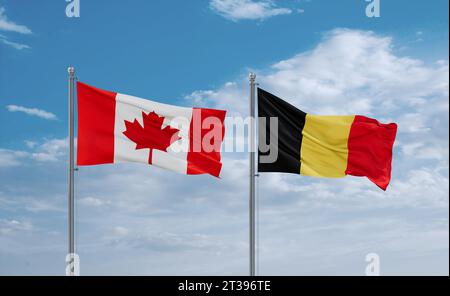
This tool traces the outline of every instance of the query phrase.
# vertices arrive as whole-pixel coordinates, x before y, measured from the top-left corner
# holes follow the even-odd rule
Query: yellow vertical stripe
[[[345,171],[347,166],[348,152],[348,139],[351,126],[354,120],[354,116],[325,116],[311,115],[307,114],[305,125],[302,132],[303,136],[301,148],[301,166],[300,173],[303,175],[321,177],[341,177],[345,176]]]

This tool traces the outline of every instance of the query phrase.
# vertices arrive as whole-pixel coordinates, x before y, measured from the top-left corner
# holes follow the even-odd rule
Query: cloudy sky
[[[385,193],[365,179],[350,177],[338,180],[316,179],[294,175],[266,174],[258,178],[258,272],[262,275],[364,275],[366,253],[378,253],[381,261],[381,273],[385,275],[449,274],[449,118],[448,1],[381,0],[381,18],[366,18],[366,2],[350,0],[335,1],[315,0],[279,1],[257,0],[151,1],[138,0],[128,5],[118,1],[81,0],[81,18],[66,18],[66,1],[0,0],[0,275],[64,275],[67,245],[66,176],[67,148],[67,65],[75,65],[79,80],[95,86],[171,104],[226,109],[229,115],[248,116],[248,71],[254,71],[261,87],[282,97],[306,112],[317,114],[359,114],[398,124],[399,130],[394,150],[392,183]],[[186,176],[143,165],[110,165],[80,168],[76,175],[76,228],[77,250],[81,258],[81,273],[85,275],[169,275],[246,275],[248,271],[248,163],[247,153],[224,153],[222,179],[205,176]]]

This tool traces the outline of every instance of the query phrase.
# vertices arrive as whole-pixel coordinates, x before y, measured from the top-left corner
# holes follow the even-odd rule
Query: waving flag
[[[201,108],[188,108],[169,105],[155,102],[123,94],[102,90],[88,85],[77,81],[78,113],[77,165],[82,166],[126,162],[139,162],[153,165],[181,173],[190,174],[208,174],[218,177],[222,168],[220,150],[224,135],[224,127],[225,111]]]
[[[396,135],[397,127],[396,123],[384,124],[380,123],[376,120],[362,116],[323,116],[307,114],[274,95],[258,88],[258,107],[259,117],[278,117],[278,156],[275,162],[270,163],[258,162],[258,172],[280,172],[300,174],[308,176],[335,178],[343,177],[347,175],[360,176],[365,176],[385,191],[391,179],[392,148]],[[275,138],[271,133],[269,120],[265,120],[267,126],[259,126],[260,130],[265,130],[270,142],[270,137]],[[260,156],[270,153],[259,151]],[[260,142],[266,140],[260,138]]]

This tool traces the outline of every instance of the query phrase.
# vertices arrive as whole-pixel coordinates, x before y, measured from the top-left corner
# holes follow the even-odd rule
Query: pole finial
[[[69,75],[73,75],[75,72],[75,68],[71,66],[69,66],[67,70],[69,74]]]
[[[252,72],[250,72],[249,75],[249,80],[252,82],[254,82],[256,78],[256,74]]]

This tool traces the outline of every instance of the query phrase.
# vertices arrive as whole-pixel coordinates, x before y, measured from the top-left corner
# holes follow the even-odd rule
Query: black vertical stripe
[[[260,155],[268,155],[270,152],[263,153],[259,150],[258,159],[258,172],[280,172],[300,174],[300,158],[302,139],[302,131],[304,127],[307,114],[281,99],[270,93],[258,88],[258,117],[266,117],[266,126],[259,126],[260,130],[265,128],[266,132],[267,143],[270,143],[270,117],[278,117],[278,159],[273,163],[260,163]]]

